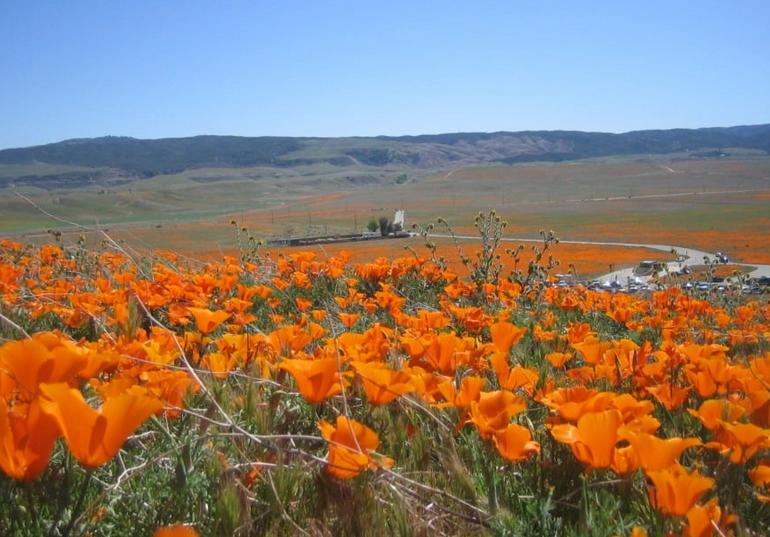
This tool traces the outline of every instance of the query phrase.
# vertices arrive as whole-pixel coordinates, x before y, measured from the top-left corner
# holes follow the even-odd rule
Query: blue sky
[[[0,0],[0,148],[38,144],[78,137],[121,135],[149,138],[203,134],[330,136],[540,129],[574,129],[618,132],[651,128],[722,126],[770,122],[770,1],[597,1],[348,1],[107,1],[69,1]]]

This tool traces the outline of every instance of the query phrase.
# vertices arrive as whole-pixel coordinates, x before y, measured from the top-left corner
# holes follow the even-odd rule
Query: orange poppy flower
[[[506,362],[511,347],[521,340],[527,331],[527,328],[519,327],[509,322],[499,322],[489,326],[492,342],[498,352],[506,357]]]
[[[200,387],[188,373],[184,371],[157,370],[143,372],[140,377],[144,383],[143,387],[169,405],[175,407],[182,407],[184,398],[189,393],[194,393],[199,391]],[[168,409],[164,412],[166,415],[175,416],[179,414],[179,410]]]
[[[360,317],[360,314],[339,312],[338,316],[343,325],[344,326],[349,329],[353,327],[358,321]]]
[[[556,339],[558,334],[556,330],[544,330],[540,324],[536,324],[533,329],[533,335],[536,340],[540,342],[547,342],[552,341]]]
[[[456,389],[454,380],[448,380],[439,384],[438,389],[441,394],[447,402],[437,405],[440,407],[451,407],[464,408],[470,405],[470,403],[479,399],[482,389],[486,383],[486,379],[476,376],[466,376],[461,380],[459,394]]]
[[[305,348],[312,340],[312,336],[300,328],[294,325],[289,325],[278,328],[268,335],[268,340],[271,346],[277,354],[283,354],[290,351],[297,352]]]
[[[0,347],[0,369],[4,370],[11,379],[30,396],[37,394],[40,383],[71,382],[79,372],[88,365],[88,358],[76,348],[71,346],[57,334],[46,332],[37,334],[31,339],[9,342]]]
[[[586,339],[589,335],[594,335],[591,325],[587,323],[571,323],[567,331],[567,338],[570,344],[580,343]]]
[[[745,409],[726,400],[711,399],[703,402],[697,410],[688,409],[688,412],[699,419],[707,429],[713,431],[717,429],[723,421],[734,421],[738,419],[745,413]]]
[[[340,377],[338,370],[338,360],[334,358],[322,358],[320,359],[285,359],[279,364],[279,368],[288,371],[294,378],[301,394],[310,403],[317,404],[334,395],[341,392]]]
[[[653,471],[665,469],[673,465],[684,450],[690,447],[701,445],[701,441],[696,438],[675,438],[663,439],[645,432],[636,432],[622,426],[619,430],[619,437],[628,441],[632,447],[635,466],[640,467],[646,471]]]
[[[379,439],[377,433],[365,425],[355,420],[349,420],[344,416],[337,416],[336,426],[321,420],[318,425],[323,437],[329,442],[329,452],[326,470],[330,475],[340,479],[351,479],[367,469],[374,468],[378,466],[372,456],[372,452],[379,446]],[[390,458],[383,458],[380,463],[386,467],[392,466],[393,462]]]
[[[225,379],[236,365],[236,358],[233,356],[228,356],[223,353],[216,352],[206,354],[204,359],[205,363],[208,368],[217,379]]]
[[[722,453],[729,456],[730,461],[737,464],[746,462],[755,454],[760,450],[765,448],[770,447],[770,431],[759,427],[750,423],[740,423],[734,424],[722,422],[721,429],[716,436],[716,443],[710,443],[709,445],[723,444],[726,449],[721,449]]]
[[[427,363],[433,369],[446,374],[450,374],[454,373],[458,366],[469,361],[474,341],[470,338],[462,338],[453,333],[441,333],[437,335],[431,334],[420,341],[423,351],[422,357]]]
[[[766,463],[760,463],[747,473],[755,486],[760,487],[765,487],[770,485],[770,464]]]
[[[469,406],[470,417],[469,422],[474,424],[482,438],[488,439],[498,432],[502,431],[509,425],[511,417],[526,409],[526,405],[523,399],[506,390],[501,390],[490,392],[482,392],[478,401],[472,401]]]
[[[646,387],[647,392],[651,394],[665,408],[670,411],[677,409],[683,404],[689,394],[690,390],[690,387],[680,388],[669,383]]]
[[[367,399],[372,405],[381,405],[386,404],[392,401],[400,395],[414,390],[411,380],[411,376],[403,371],[394,371],[380,363],[374,362],[353,362],[352,365],[356,371],[357,376],[361,379],[362,384],[366,393]]]
[[[711,537],[715,535],[725,535],[725,532],[720,529],[719,533],[716,532],[714,525],[719,526],[722,518],[722,512],[715,498],[703,505],[694,505],[686,514],[687,523],[683,535],[685,537]],[[731,523],[728,519],[726,522]]]
[[[569,361],[574,357],[571,353],[554,352],[550,352],[552,353],[547,353],[544,357],[553,367],[558,368],[562,367]]]
[[[628,393],[623,393],[614,397],[612,406],[620,411],[626,424],[644,417],[651,413],[655,408],[653,402],[646,400],[638,400]]]
[[[539,443],[532,440],[531,433],[529,429],[520,425],[514,424],[509,424],[503,431],[495,434],[493,440],[495,446],[502,457],[512,462],[518,462],[529,458],[531,455],[540,451],[540,447]]]
[[[694,471],[690,473],[678,463],[666,469],[646,472],[655,487],[650,490],[650,498],[652,505],[665,514],[676,516],[685,516],[699,498],[712,488],[715,481]]]
[[[194,317],[198,330],[203,334],[209,334],[215,330],[226,320],[230,317],[230,314],[224,311],[212,311],[205,308],[199,308],[189,307],[188,310]]]
[[[529,395],[533,393],[536,385],[539,379],[539,375],[536,370],[529,368],[525,368],[520,365],[509,368],[507,354],[495,353],[491,358],[492,364],[497,376],[500,387],[510,390],[515,390],[520,388]]]
[[[770,495],[766,494],[770,491],[770,465],[767,461],[763,461],[756,465],[753,469],[748,472],[749,477],[757,489],[754,492],[755,497],[760,501],[764,503],[770,503]]]
[[[610,392],[597,392],[596,390],[580,386],[572,388],[561,388],[553,391],[542,398],[542,403],[553,409],[563,418],[569,421],[576,422],[583,415],[590,412],[596,412],[608,409],[612,404],[615,398],[614,394]]]
[[[119,450],[127,438],[150,416],[162,409],[163,404],[159,399],[147,395],[147,391],[136,385],[123,394],[107,398],[101,408],[97,410],[87,404],[80,391],[70,388],[66,383],[42,384],[39,389],[43,395],[40,404],[42,410],[54,418],[74,457],[85,466],[95,468],[110,460]]]
[[[295,300],[296,305],[298,309],[302,312],[303,312],[309,309],[312,305],[312,300],[309,300],[301,297],[297,297]]]
[[[41,411],[37,398],[28,404],[16,404],[12,410],[7,409],[5,400],[0,396],[0,467],[10,477],[21,480],[32,480],[41,474],[46,467],[56,439],[58,435],[58,429],[54,420],[49,416]]]
[[[615,451],[615,446],[618,440],[618,429],[623,423],[622,414],[617,410],[612,409],[600,412],[593,412],[582,415],[575,426],[570,424],[564,424],[556,425],[551,428],[551,434],[558,441],[569,445],[576,458],[591,468],[609,468],[613,463]]]
[[[153,537],[198,537],[199,534],[193,527],[181,524],[175,524],[175,525],[157,528],[153,533]]]
[[[603,342],[594,337],[587,337],[582,342],[573,344],[571,346],[582,354],[586,363],[591,364],[595,364],[600,361],[604,353],[612,344],[608,342]]]

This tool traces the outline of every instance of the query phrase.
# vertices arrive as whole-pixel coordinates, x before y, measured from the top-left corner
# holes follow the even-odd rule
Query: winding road
[[[681,260],[670,261],[665,263],[668,272],[677,272],[683,268],[704,264],[704,258],[714,261],[716,254],[696,249],[673,245],[620,242],[593,241],[563,240],[559,239],[559,243],[571,244],[629,247],[645,248],[669,253],[675,251]],[[730,265],[745,267],[749,276],[757,278],[762,277],[770,277],[770,264],[762,264],[730,262]],[[635,278],[633,267],[618,270],[601,275],[596,279],[612,281],[616,280],[625,284],[629,278]],[[481,240],[480,236],[464,235],[436,234],[431,233],[429,237],[468,240]],[[542,239],[503,237],[502,241],[510,242],[543,243]],[[650,277],[640,277],[641,281],[646,281]]]

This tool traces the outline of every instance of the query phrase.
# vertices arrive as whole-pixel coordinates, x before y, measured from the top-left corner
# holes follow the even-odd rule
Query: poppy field
[[[551,235],[523,263],[505,263],[498,242],[500,219],[493,213],[479,215],[483,249],[461,263],[447,261],[442,248],[414,250],[396,258],[354,259],[343,249],[326,256],[291,249],[266,257],[258,248],[206,263],[161,250],[140,257],[110,240],[31,246],[0,240],[0,535],[156,535],[160,537],[226,535],[435,535],[756,536],[770,534],[770,306],[764,296],[702,295],[671,288],[637,296],[549,286]]]

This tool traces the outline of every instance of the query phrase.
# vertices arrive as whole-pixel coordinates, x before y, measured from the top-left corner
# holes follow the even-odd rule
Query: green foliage
[[[387,235],[391,230],[392,225],[389,221],[387,217],[380,217],[378,221],[378,227],[383,237]]]

